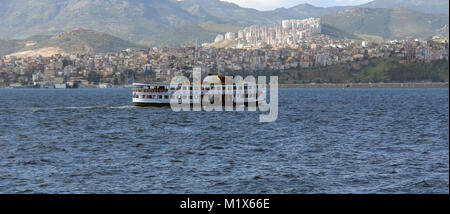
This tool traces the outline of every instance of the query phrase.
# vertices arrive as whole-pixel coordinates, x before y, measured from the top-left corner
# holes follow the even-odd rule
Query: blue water
[[[274,123],[259,124],[259,112],[188,112],[174,113],[168,108],[138,108],[131,106],[131,89],[105,89],[53,90],[19,89],[0,89],[0,193],[444,193],[449,194],[449,89],[281,89],[279,119]]]

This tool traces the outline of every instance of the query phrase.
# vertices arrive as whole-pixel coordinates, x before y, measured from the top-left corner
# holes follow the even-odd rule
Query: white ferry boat
[[[257,107],[259,102],[266,101],[266,94],[265,85],[261,85],[241,83],[235,83],[228,85],[221,84],[221,77],[217,76],[217,81],[213,81],[203,82],[203,85],[192,85],[191,83],[181,84],[176,87],[171,87],[170,84],[148,84],[134,83],[132,92],[133,94],[133,101],[134,105],[143,107],[148,106],[155,106],[157,107],[170,106],[172,97],[178,90],[182,93],[177,93],[176,98],[181,105],[181,103],[202,104],[203,96],[209,96],[209,100],[213,103],[216,96],[222,97],[221,101],[223,106],[227,103],[233,103],[233,106],[240,105],[246,105],[255,104]]]

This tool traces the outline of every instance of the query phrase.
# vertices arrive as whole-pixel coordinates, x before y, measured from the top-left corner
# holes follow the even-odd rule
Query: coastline
[[[425,82],[420,83],[416,83],[412,82],[413,83],[350,83],[346,84],[342,83],[330,84],[323,83],[319,84],[280,84],[280,88],[449,88],[449,83]]]
[[[325,83],[321,83],[315,84],[317,83],[301,84],[279,84],[279,88],[292,89],[298,88],[299,89],[305,88],[305,89],[309,88],[313,89],[314,88],[449,88],[449,82],[444,83],[440,82],[412,82],[410,83],[347,83],[349,84],[341,83],[331,83],[333,84]],[[0,87],[0,89],[44,89],[42,88],[28,87]],[[131,88],[128,86],[113,86],[112,89],[125,88]],[[91,88],[106,89],[104,88],[95,87],[89,86],[78,88],[73,89]],[[69,89],[71,88],[66,88]]]

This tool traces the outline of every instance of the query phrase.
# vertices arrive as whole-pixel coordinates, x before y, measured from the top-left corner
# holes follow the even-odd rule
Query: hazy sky
[[[303,3],[308,3],[317,6],[321,6],[325,7],[332,6],[353,5],[357,5],[369,2],[372,0],[222,0],[225,1],[232,2],[244,7],[254,8],[260,10],[269,10],[278,8],[283,7],[291,7]]]

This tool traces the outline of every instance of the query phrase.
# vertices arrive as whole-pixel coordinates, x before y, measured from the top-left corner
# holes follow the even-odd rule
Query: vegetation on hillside
[[[391,82],[395,83],[418,82],[449,82],[449,60],[440,60],[424,63],[405,63],[401,60],[394,58],[381,58],[379,59],[365,60],[360,62],[356,62],[345,64],[341,64],[325,67],[320,67],[305,69],[297,69],[282,71],[258,71],[254,73],[244,72],[239,72],[234,74],[245,76],[249,75],[264,76],[279,76],[280,84],[294,84],[317,83],[378,83],[382,82],[387,83]],[[227,73],[231,75],[233,73]]]
[[[0,56],[6,55],[7,54],[16,52],[22,48],[25,46],[19,42],[21,41],[15,40],[1,40],[0,38]]]
[[[423,13],[438,14],[449,14],[449,0],[375,0],[368,3],[360,6],[366,8],[395,8],[402,7],[407,8],[418,11]]]
[[[449,23],[448,15],[436,15],[419,13],[405,8],[386,9],[374,8],[354,8],[334,14],[325,15],[322,20],[324,24],[334,27],[350,34],[371,35],[380,37],[386,39],[402,39],[408,37],[420,38],[435,35],[437,30]]]

